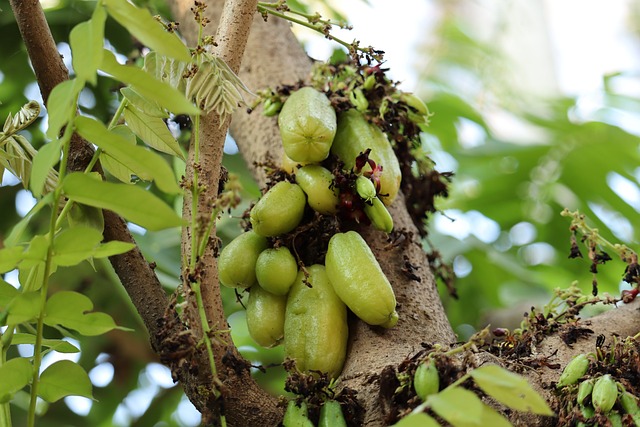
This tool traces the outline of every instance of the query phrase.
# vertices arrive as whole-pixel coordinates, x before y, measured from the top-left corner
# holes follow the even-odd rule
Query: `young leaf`
[[[20,269],[28,269],[41,263],[45,261],[49,245],[47,236],[42,235],[35,235],[31,240],[26,250],[25,249],[23,260],[20,265]]]
[[[8,304],[16,297],[21,293],[10,284],[1,279],[0,280],[0,312],[5,311]]]
[[[18,324],[34,320],[38,315],[40,311],[40,294],[37,292],[27,292],[25,293],[21,293],[17,296],[8,304],[7,309],[8,313],[7,324]]]
[[[107,153],[103,151],[99,157],[102,166],[107,171],[115,178],[127,184],[132,184],[132,179],[133,171],[112,157]],[[126,125],[117,125],[110,130],[111,132],[124,138],[131,146],[135,146],[138,143],[135,135]]]
[[[104,218],[102,209],[76,203],[73,203],[67,215],[67,219],[71,227],[76,227],[83,226],[92,228],[102,233],[104,229]]]
[[[139,146],[131,146],[124,138],[110,131],[100,122],[91,118],[80,116],[75,119],[77,133],[98,146],[119,162],[131,170],[143,180],[154,180],[160,189],[168,193],[176,193],[180,191],[169,164],[159,155]]]
[[[69,228],[56,235],[53,243],[54,261],[57,265],[64,266],[69,266],[76,265],[92,256],[96,247],[102,242],[102,233],[96,229],[84,226]]]
[[[129,84],[141,95],[151,100],[156,102],[162,107],[177,114],[186,114],[195,115],[200,113],[200,110],[185,97],[185,95],[173,87],[154,78],[150,74],[139,68],[132,66],[127,66],[119,64],[112,52],[105,50],[103,53],[103,58],[101,70],[111,75],[115,78],[125,83]]]
[[[169,130],[165,122],[160,118],[149,116],[137,109],[127,107],[124,112],[124,116],[127,123],[134,133],[144,141],[147,145],[167,154],[176,155],[184,160],[184,156],[178,143]]]
[[[144,64],[143,69],[153,76],[158,80],[165,82],[183,92],[185,88],[185,81],[183,77],[187,63],[159,54],[154,51],[150,51],[144,58]]]
[[[412,413],[405,417],[391,427],[440,427],[440,424],[434,419],[428,415],[422,412],[417,413]]]
[[[73,173],[67,176],[63,184],[63,189],[67,196],[77,202],[104,209],[110,210],[122,216],[126,219],[150,230],[158,230],[182,225],[182,219],[167,205],[161,200],[149,192],[135,186],[103,182],[81,173]]]
[[[55,402],[64,397],[72,395],[93,398],[92,391],[92,385],[88,375],[82,367],[76,363],[68,360],[61,360],[51,365],[41,373],[38,391],[38,395],[47,402]]]
[[[460,387],[448,387],[440,392],[429,396],[426,401],[430,408],[438,415],[455,427],[468,427],[475,426],[482,427],[481,418],[484,404],[474,393]]]
[[[15,269],[18,265],[24,258],[24,249],[19,246],[13,246],[0,249],[0,274],[8,272]]]
[[[150,101],[142,96],[130,87],[125,87],[120,89],[120,92],[130,105],[145,113],[146,115],[163,119],[170,116],[165,110],[159,107],[157,103]],[[154,52],[150,52],[145,58],[152,54]]]
[[[30,187],[33,193],[34,197],[39,198],[41,197],[49,171],[60,161],[61,151],[60,153],[61,144],[61,140],[56,139],[42,146],[34,158],[31,171]]]
[[[81,351],[78,348],[69,342],[67,341],[56,339],[42,339],[42,345],[60,353],[77,353]],[[11,343],[12,345],[25,344],[35,344],[36,340],[35,335],[24,333],[15,333],[12,338]]]
[[[94,87],[97,83],[97,71],[102,61],[104,38],[104,26],[106,19],[106,13],[103,7],[97,6],[90,20],[76,25],[71,31],[69,37],[70,45],[72,53],[72,64],[77,77],[82,80],[90,82]]]
[[[175,33],[169,33],[152,17],[148,10],[139,8],[125,0],[104,0],[104,3],[110,15],[130,32],[135,37],[143,44],[151,49],[172,57],[182,61],[190,61],[191,57],[188,49],[178,37]]]
[[[31,381],[33,367],[27,358],[18,357],[9,360],[0,367],[0,378],[3,378],[0,382],[0,404],[9,402],[15,393],[20,390]]]
[[[79,293],[71,291],[61,291],[53,294],[46,302],[44,323],[50,326],[60,325],[67,328],[73,329],[86,336],[91,336],[100,335],[109,331],[117,327],[112,317],[105,313],[97,312],[91,312],[93,309],[93,302],[87,297]]]
[[[510,408],[515,410],[551,416],[553,412],[548,406],[546,402],[529,384],[524,378],[508,371],[496,365],[488,365],[476,369],[470,372],[476,383],[483,391],[501,403]]]
[[[103,258],[125,253],[133,249],[137,245],[130,243],[118,241],[111,241],[106,243],[102,244],[96,248],[93,254],[93,258]]]
[[[57,139],[62,128],[75,116],[77,107],[77,97],[84,85],[83,81],[79,79],[71,79],[63,82],[54,87],[49,96],[47,104],[48,120],[48,128],[45,135],[52,140]]]

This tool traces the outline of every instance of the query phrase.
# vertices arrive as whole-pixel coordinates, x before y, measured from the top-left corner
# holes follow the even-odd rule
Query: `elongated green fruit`
[[[383,202],[376,196],[371,202],[371,206],[365,202],[364,211],[367,216],[371,221],[372,225],[379,230],[389,233],[393,230],[393,220],[389,212]]]
[[[334,175],[327,169],[318,165],[304,166],[297,170],[296,175],[296,181],[307,195],[308,204],[316,211],[322,214],[328,215],[336,213],[339,201],[337,189],[333,188]]]
[[[353,108],[342,113],[338,116],[338,128],[330,151],[336,155],[345,163],[345,167],[349,169],[354,168],[356,157],[370,147],[369,158],[379,166],[383,167],[380,177],[380,196],[385,205],[390,205],[397,195],[401,180],[401,172],[398,160],[385,134],[377,127],[367,122],[366,118]],[[363,170],[365,172],[372,170],[368,164]]]
[[[592,402],[595,409],[599,409],[604,413],[609,412],[613,407],[617,399],[618,393],[618,388],[616,383],[612,378],[610,374],[606,374],[597,379],[592,390]]]
[[[277,345],[282,341],[284,333],[284,324],[286,304],[287,297],[274,295],[264,290],[259,286],[252,286],[249,296],[246,308],[246,320],[249,334],[260,346],[269,348]]]
[[[640,416],[640,408],[638,405],[638,399],[632,394],[626,391],[620,394],[620,402],[625,412],[633,416]]]
[[[589,365],[589,361],[586,354],[578,354],[566,365],[558,381],[557,386],[558,388],[574,384],[586,373]]]
[[[300,406],[296,405],[295,400],[288,401],[287,409],[284,416],[283,421],[283,427],[314,427],[312,422],[308,419],[308,409],[306,403],[303,401]]]
[[[582,381],[579,386],[576,400],[578,404],[582,404],[587,397],[592,393],[594,383],[593,379],[587,379],[589,380]]]
[[[220,283],[227,287],[244,288],[251,287],[256,281],[256,272],[255,274],[256,263],[259,255],[267,246],[267,240],[261,236],[252,231],[248,231],[235,238],[223,249],[218,260],[218,267]]]
[[[432,358],[420,364],[416,370],[413,382],[416,393],[423,401],[430,395],[439,392],[439,376],[435,362]]]
[[[359,196],[364,200],[370,203],[376,196],[376,190],[374,185],[372,181],[368,178],[364,176],[358,176],[356,180],[356,189]]]
[[[336,132],[336,115],[328,98],[322,93],[310,87],[303,87],[290,95],[284,104],[278,117],[278,123],[285,153],[294,161],[303,162],[320,162],[327,158]]]
[[[334,400],[330,400],[325,402],[321,409],[319,419],[318,427],[347,427],[346,421],[343,414],[340,404]]]
[[[330,377],[335,378],[339,375],[342,369],[346,355],[348,333],[347,318],[347,310],[345,305],[336,294],[329,281],[324,266],[317,264],[307,268],[309,275],[307,279],[309,286],[304,282],[305,276],[301,270],[289,293],[286,307],[284,347],[286,357],[295,360],[297,368],[301,371],[319,371],[327,373]]]
[[[392,288],[370,248],[361,236],[355,230],[344,233],[337,233],[330,240],[325,260],[327,274],[336,293],[340,298],[357,316],[368,324],[389,327],[394,326],[398,319],[395,296]]]
[[[293,284],[297,276],[298,270],[296,261],[287,247],[280,247],[279,248],[265,249],[259,256],[256,263],[256,275],[259,286],[265,290],[275,295],[286,295]]]
[[[250,215],[250,220],[254,231],[261,236],[272,237],[286,233],[294,229],[300,222],[303,216],[306,203],[306,197],[300,186],[284,181],[280,181],[263,195],[252,209]]]

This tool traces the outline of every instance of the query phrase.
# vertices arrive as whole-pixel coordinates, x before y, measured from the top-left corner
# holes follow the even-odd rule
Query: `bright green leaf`
[[[10,284],[0,278],[0,311],[4,311],[9,303],[16,297],[21,293]]]
[[[8,305],[7,308],[8,313],[7,324],[18,324],[32,321],[40,314],[40,294],[37,292],[28,292],[17,295]]]
[[[67,196],[75,201],[92,206],[110,210],[122,216],[127,220],[153,231],[182,225],[182,219],[167,205],[155,195],[136,186],[103,182],[94,179],[84,174],[78,173],[72,173],[64,180],[63,189]]]
[[[76,203],[73,203],[67,215],[67,219],[71,227],[83,226],[92,228],[102,233],[104,229],[104,218],[102,209]]]
[[[125,253],[136,247],[136,245],[132,243],[123,242],[119,241],[112,241],[102,244],[95,249],[93,256],[95,258],[103,258]]]
[[[31,171],[30,187],[35,198],[40,198],[49,172],[60,160],[61,154],[61,140],[56,139],[42,146],[34,158]]]
[[[106,17],[106,13],[103,7],[98,6],[94,11],[92,18],[88,21],[80,23],[73,28],[70,33],[69,38],[72,54],[72,62],[74,70],[78,78],[89,82],[95,86],[97,82],[97,70],[101,64],[102,60],[104,39],[104,28]]]
[[[61,130],[68,122],[72,120],[76,113],[77,107],[77,98],[84,85],[81,79],[73,79],[62,82],[53,88],[50,94],[47,103],[48,121],[48,127],[46,135],[49,139],[53,140],[57,139]]]
[[[20,390],[28,384],[32,377],[33,367],[27,358],[17,357],[19,358],[10,359],[0,367],[0,378],[3,378],[0,382],[0,403],[5,403],[11,400],[13,394]]]
[[[55,237],[53,245],[54,257],[54,261],[57,265],[64,266],[69,266],[76,265],[92,256],[95,249],[102,240],[102,233],[94,228],[83,226],[79,226],[66,229],[61,232]]]
[[[149,116],[137,109],[127,107],[124,112],[124,116],[127,123],[133,132],[141,138],[147,145],[167,154],[176,155],[183,159],[185,158],[178,143],[169,130],[165,122],[160,118]]]
[[[122,164],[108,154],[109,153],[102,152],[99,157],[102,167],[114,177],[124,183],[131,184],[132,180],[133,171]],[[124,138],[130,145],[135,146],[137,141],[134,133],[125,125],[118,125],[110,129],[111,132]]]
[[[129,104],[146,114],[146,115],[163,119],[169,117],[169,114],[159,107],[157,103],[150,101],[142,96],[130,87],[125,87],[119,90]],[[154,52],[150,52],[145,58],[152,54]]]
[[[60,325],[67,328],[73,329],[86,336],[91,336],[100,335],[118,327],[110,315],[105,313],[97,312],[91,312],[93,309],[93,302],[87,297],[79,293],[71,291],[60,291],[52,295],[46,302],[44,323],[50,326]]]
[[[32,265],[27,268],[23,267],[24,261],[19,268],[19,281],[22,289],[30,291],[37,291],[42,287],[45,270],[45,262],[40,262]],[[50,272],[50,275],[56,272],[57,267],[54,263]]]
[[[56,339],[42,339],[42,345],[60,353],[77,353],[81,351],[78,348],[69,342],[67,341]],[[36,340],[35,335],[24,333],[15,333],[12,338],[11,343],[12,345],[25,344],[35,344]]]
[[[485,426],[498,427],[514,427],[505,417],[489,406],[483,403],[483,409],[481,419],[481,425]]]
[[[484,404],[474,393],[460,387],[449,387],[440,392],[429,396],[426,402],[433,411],[448,422],[454,427],[468,427],[475,426],[482,427],[481,418]]]
[[[0,273],[5,273],[15,269],[24,257],[24,249],[19,246],[13,246],[0,249]]]
[[[553,415],[553,411],[548,406],[546,402],[529,384],[524,378],[496,365],[488,365],[473,370],[470,374],[474,379],[477,385],[487,394],[506,406],[514,410],[534,413],[544,415]]]
[[[44,262],[46,258],[47,253],[49,244],[47,236],[41,235],[35,235],[31,240],[26,250],[24,251],[23,260],[20,265],[20,269],[28,269],[39,264]]]
[[[38,391],[39,396],[48,402],[55,402],[64,397],[72,395],[93,398],[92,391],[92,385],[88,375],[80,365],[68,360],[61,360],[51,365],[41,373]]]
[[[123,82],[131,85],[140,95],[158,103],[162,107],[177,114],[186,114],[195,115],[200,113],[199,109],[185,97],[185,95],[173,87],[154,78],[148,73],[141,69],[133,66],[127,66],[119,64],[112,52],[105,50],[103,56],[103,60],[101,70],[111,75],[115,78]]]
[[[116,160],[131,170],[143,180],[154,180],[160,189],[168,193],[176,193],[180,191],[170,166],[161,156],[142,147],[129,145],[124,138],[110,131],[100,122],[91,118],[79,116],[75,122],[77,132],[86,139],[98,146]]]
[[[108,13],[144,45],[165,55],[187,62],[191,60],[191,56],[188,49],[175,33],[170,33],[165,30],[162,25],[153,18],[148,10],[140,8],[125,0],[104,0]]]
[[[393,425],[393,427],[440,427],[440,424],[434,419],[428,415],[422,412],[418,413],[412,413],[405,417],[400,420],[400,421]]]

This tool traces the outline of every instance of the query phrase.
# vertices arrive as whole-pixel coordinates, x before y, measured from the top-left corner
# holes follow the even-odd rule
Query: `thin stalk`
[[[0,333],[0,369],[6,362],[6,355],[14,333],[15,325],[8,325],[4,333]],[[10,402],[8,401],[1,405],[0,414],[0,426],[5,427],[11,427],[12,423],[11,424]]]
[[[198,207],[198,201],[200,194],[198,179],[198,169],[194,166],[193,175],[193,180],[191,189],[192,193],[191,220],[191,237],[193,240],[191,246],[191,254],[189,264],[190,271],[193,272],[196,266],[196,262],[198,253],[199,241],[198,242],[199,230],[197,217]],[[194,163],[196,166],[199,162],[200,152],[200,140],[199,136],[200,122],[200,116],[196,115],[194,119],[194,124],[193,128],[194,136]]]

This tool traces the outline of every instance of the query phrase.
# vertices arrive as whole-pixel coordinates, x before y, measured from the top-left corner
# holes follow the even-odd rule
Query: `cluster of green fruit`
[[[590,362],[587,354],[577,354],[565,367],[557,384],[557,388],[571,387],[578,383],[576,403],[583,417],[587,421],[578,423],[579,426],[589,426],[589,420],[598,413],[606,415],[612,426],[623,426],[621,413],[629,414],[635,426],[640,426],[640,408],[638,400],[635,396],[627,391],[621,383],[613,379],[610,374],[606,374],[592,378],[580,380],[588,371]],[[617,403],[620,410],[614,410]]]
[[[362,114],[352,109],[337,115],[325,94],[309,87],[305,87],[291,94],[283,106],[278,118],[285,156],[284,168],[295,182],[281,181],[274,185],[259,199],[250,212],[251,229],[231,241],[222,251],[219,258],[219,279],[224,286],[251,289],[246,307],[248,330],[255,341],[262,346],[271,347],[284,342],[285,355],[296,362],[297,368],[302,371],[322,371],[335,379],[341,371],[346,355],[348,331],[347,308],[368,324],[390,328],[398,322],[395,295],[389,282],[365,240],[356,231],[336,232],[329,240],[324,262],[305,267],[278,238],[293,231],[301,223],[308,205],[321,215],[336,215],[341,211],[353,209],[355,197],[373,226],[386,232],[392,231],[393,223],[385,205],[391,204],[398,191],[401,177],[398,161],[384,133],[374,125],[369,124]],[[319,164],[328,158],[331,152],[336,156],[353,179],[338,184],[333,172]]]
[[[303,400],[299,405],[293,400],[289,400],[287,408],[283,420],[283,427],[314,427],[313,423],[309,418],[307,405]],[[328,400],[323,405],[320,411],[317,427],[346,427],[347,425],[340,404],[334,400]]]

